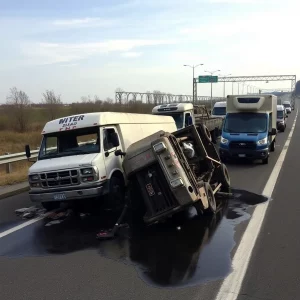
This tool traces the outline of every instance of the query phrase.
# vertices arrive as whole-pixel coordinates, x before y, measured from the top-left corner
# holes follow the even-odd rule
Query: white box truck
[[[138,114],[107,112],[74,115],[47,122],[42,131],[43,138],[37,160],[29,169],[28,178],[30,186],[29,194],[31,201],[40,203],[48,210],[58,208],[61,202],[69,201],[78,204],[78,200],[95,199],[102,198],[104,203],[114,208],[124,205],[124,198],[126,182],[122,167],[123,156],[114,155],[117,150],[124,152],[133,143],[162,129],[173,133],[177,129],[173,118],[169,116],[157,116],[149,114]],[[25,148],[27,158],[31,156],[28,144]]]
[[[275,151],[277,116],[277,97],[270,94],[260,95],[231,95],[227,96],[227,112],[222,130],[219,152],[220,152],[220,156],[223,161],[230,158],[236,158],[261,159],[264,164],[268,164],[269,153]]]

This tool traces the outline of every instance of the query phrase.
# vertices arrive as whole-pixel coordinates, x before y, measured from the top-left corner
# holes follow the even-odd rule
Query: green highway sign
[[[218,76],[198,76],[198,83],[217,83],[218,81]]]

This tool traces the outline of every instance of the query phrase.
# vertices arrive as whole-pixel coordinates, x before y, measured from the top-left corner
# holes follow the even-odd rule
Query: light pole
[[[225,98],[225,79],[224,81],[223,94],[223,98]],[[230,74],[224,75],[219,75],[225,78],[226,77],[232,75],[231,72]]]
[[[195,103],[195,96],[194,83],[194,79],[195,81],[194,76],[194,69],[199,66],[201,65],[201,66],[204,64],[192,65],[188,65],[184,64],[186,65],[182,65],[186,67],[191,67],[193,70],[193,78],[192,82],[193,86],[192,85],[193,89],[193,106]]]
[[[204,71],[210,74],[211,76],[216,72],[220,72],[220,70],[217,70],[213,71]],[[212,80],[211,82],[211,113],[213,109],[212,100]]]

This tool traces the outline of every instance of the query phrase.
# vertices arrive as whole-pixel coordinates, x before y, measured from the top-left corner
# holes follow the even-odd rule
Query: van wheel
[[[274,152],[275,151],[276,143],[276,139],[274,139],[274,140],[271,144],[270,148],[270,152]]]
[[[43,208],[47,210],[48,211],[54,210],[59,208],[60,206],[60,202],[42,202],[41,204]]]
[[[109,187],[109,193],[107,196],[107,203],[109,207],[113,210],[122,210],[125,204],[125,184],[124,179],[119,177],[120,176],[112,176],[110,180]]]
[[[262,160],[262,164],[268,164],[268,161],[269,157],[266,158]]]

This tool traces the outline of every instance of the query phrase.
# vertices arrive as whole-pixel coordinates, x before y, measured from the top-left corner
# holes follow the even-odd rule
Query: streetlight
[[[191,67],[193,70],[193,83],[192,81],[193,85],[193,106],[195,103],[195,97],[194,82],[194,69],[199,66],[201,65],[202,66],[203,64],[194,65],[190,65],[184,64],[186,65],[182,65],[186,67]]]
[[[220,70],[217,70],[213,71],[204,71],[210,74],[211,76],[216,72],[220,72]],[[213,109],[212,100],[212,80],[211,82],[211,113]]]
[[[223,94],[223,98],[225,98],[225,79],[224,81]],[[219,75],[225,78],[226,77],[232,75],[231,72],[230,74],[224,75]]]

